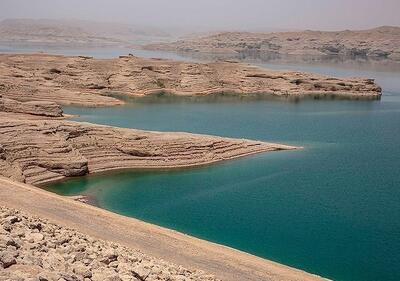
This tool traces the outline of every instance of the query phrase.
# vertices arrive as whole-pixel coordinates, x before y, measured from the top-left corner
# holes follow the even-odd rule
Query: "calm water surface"
[[[51,185],[48,189],[64,195],[88,194],[103,208],[177,230],[212,241],[220,243],[337,280],[348,281],[400,280],[400,72],[348,69],[329,66],[285,65],[274,64],[268,67],[305,70],[342,76],[362,76],[375,77],[385,91],[381,101],[313,101],[287,102],[279,100],[239,100],[225,99],[192,101],[166,97],[158,99],[134,100],[122,107],[88,109],[73,107],[65,108],[67,113],[80,115],[77,120],[126,127],[165,131],[183,131],[262,140],[305,146],[303,150],[298,151],[267,153],[201,168],[175,171],[128,171],[73,179]]]
[[[132,54],[139,57],[152,58],[160,58],[184,61],[196,61],[196,60],[170,52],[165,52],[159,51],[155,52],[151,51],[136,49],[125,47],[83,47],[71,48],[59,46],[52,46],[37,44],[39,45],[26,45],[5,43],[0,41],[0,54],[21,54],[46,53],[55,55],[78,56],[91,56],[100,59],[106,59],[118,57],[118,56]]]

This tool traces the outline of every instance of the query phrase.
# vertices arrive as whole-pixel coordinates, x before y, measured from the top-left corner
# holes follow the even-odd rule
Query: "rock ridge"
[[[169,93],[180,96],[200,96],[220,94],[245,95],[269,95],[285,97],[322,97],[329,96],[347,98],[379,98],[381,94],[381,89],[372,79],[358,78],[338,78],[308,73],[292,71],[278,71],[265,69],[247,64],[235,63],[227,61],[220,61],[209,63],[189,63],[158,59],[148,59],[131,56],[124,56],[114,59],[96,59],[84,57],[70,57],[39,54],[35,55],[0,55],[0,94],[5,98],[16,100],[21,102],[32,101],[40,101],[53,102],[64,105],[72,104],[86,106],[105,106],[120,105],[125,103],[112,95],[141,97],[152,94]]]
[[[6,112],[10,112],[28,114],[41,116],[52,117],[63,117],[63,112],[61,106],[54,102],[40,101],[33,101],[21,102],[7,98],[3,98],[0,94],[0,111]]]
[[[19,120],[12,117],[12,113],[4,113],[0,115],[2,119],[0,126],[0,174],[22,182],[37,184],[73,176],[80,176],[101,171],[130,168],[171,168],[197,166],[235,158],[255,153],[288,149],[295,149],[295,147],[254,141],[184,133],[164,133],[127,129],[61,120]]]
[[[200,53],[207,54],[223,54],[235,57],[273,58],[285,55],[319,57],[337,57],[352,60],[358,59],[381,60],[387,60],[396,62],[400,62],[400,27],[388,26],[382,26],[375,29],[354,31],[349,30],[341,31],[313,31],[309,30],[298,32],[281,32],[263,33],[241,32],[225,32],[213,35],[167,43],[151,44],[144,47],[145,49],[154,50],[172,51],[180,53],[196,54]]]

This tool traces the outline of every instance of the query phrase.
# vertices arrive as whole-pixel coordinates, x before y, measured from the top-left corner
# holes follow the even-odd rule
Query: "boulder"
[[[17,254],[19,253],[8,250],[6,250],[0,253],[0,265],[1,265],[3,269],[9,268],[11,266],[16,264],[16,257],[19,255]]]

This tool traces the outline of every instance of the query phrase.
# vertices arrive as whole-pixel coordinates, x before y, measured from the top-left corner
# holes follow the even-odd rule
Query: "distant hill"
[[[143,27],[124,24],[96,22],[76,20],[52,20],[42,19],[38,20],[30,19],[7,19],[0,22],[0,42],[6,42],[32,44],[72,45],[95,45],[138,44],[145,42],[154,42],[155,38],[159,41],[163,41],[170,36],[169,34],[159,29],[151,27]]]
[[[354,31],[347,30],[334,32],[330,31],[317,31],[283,32],[260,33],[244,32],[225,32],[212,35],[195,38],[190,38],[170,43],[153,44],[145,46],[145,49],[174,51],[174,52],[198,54],[217,54],[235,57],[247,56],[262,57],[287,55],[300,56],[328,57],[329,56],[340,57],[350,59],[360,58],[369,59],[386,59],[396,61],[400,61],[400,27],[382,26],[375,29]]]

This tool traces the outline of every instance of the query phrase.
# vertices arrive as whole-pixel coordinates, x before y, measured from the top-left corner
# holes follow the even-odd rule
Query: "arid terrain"
[[[400,6],[400,0],[273,1],[251,0],[246,1],[214,0],[191,1],[175,0],[0,0],[0,281],[400,281],[400,187]]]
[[[321,281],[326,279],[227,247],[202,240],[171,230],[119,215],[45,191],[29,185],[16,182],[0,176],[0,223],[0,254],[0,280],[18,280],[22,276],[36,278],[40,275],[50,281],[71,280],[136,280],[140,281],[163,280],[215,280],[215,278],[234,281],[238,280],[251,281],[267,280],[274,281]],[[91,272],[92,277],[88,278]]]
[[[247,140],[238,140],[182,133],[160,133],[118,128],[66,121],[61,106],[65,104],[75,104],[87,106],[113,106],[120,105],[124,102],[110,95],[117,93],[126,96],[142,96],[165,92],[184,96],[209,95],[223,93],[235,95],[268,94],[280,96],[311,96],[316,97],[333,96],[357,98],[379,98],[381,90],[372,79],[356,78],[337,78],[299,72],[281,72],[261,69],[250,65],[230,62],[219,62],[204,64],[187,63],[155,59],[144,59],[131,56],[102,60],[85,57],[73,57],[42,55],[0,55],[0,116],[2,120],[0,127],[0,174],[22,182],[37,184],[72,176],[80,176],[99,171],[127,168],[166,168],[196,166],[239,157],[260,152],[295,148],[287,146]]]
[[[19,19],[7,19],[0,22],[0,44],[8,46],[42,46],[65,47],[71,48],[76,47],[108,47],[112,46],[116,47],[127,46],[140,42],[166,41],[171,35],[157,28],[125,24],[96,22],[79,20]]]
[[[31,277],[41,280],[107,280],[112,275],[117,280],[212,280],[219,278],[226,280],[324,280],[319,277],[222,246],[196,239],[186,235],[107,212],[89,205],[43,191],[29,184],[38,184],[70,177],[123,168],[174,168],[198,166],[263,152],[298,149],[297,147],[249,140],[183,133],[154,132],[97,125],[66,120],[61,105],[76,104],[87,106],[117,106],[124,103],[114,95],[142,97],[153,94],[167,93],[184,96],[200,96],[218,94],[296,96],[357,98],[379,98],[382,89],[370,78],[338,78],[300,72],[274,71],[229,61],[201,64],[155,59],[144,59],[131,56],[103,60],[90,58],[41,55],[0,55],[0,199],[1,211],[0,246],[1,280],[16,280]],[[187,270],[174,264],[202,270]],[[31,216],[50,219],[52,223]],[[150,259],[138,250],[155,257]],[[64,244],[65,237],[72,240]],[[43,256],[51,256],[50,261]]]
[[[157,259],[149,257],[142,253],[117,244],[90,237],[71,229],[53,224],[46,220],[11,209],[0,206],[0,280],[4,281],[19,280],[91,280],[95,281],[146,280],[219,280],[198,270],[191,270]],[[44,258],[42,253],[47,253]]]
[[[316,31],[288,32],[266,33],[236,32],[225,32],[214,35],[191,39],[185,39],[171,43],[152,44],[145,46],[146,49],[155,50],[171,51],[190,55],[197,54],[218,54],[237,58],[248,57],[265,59],[283,56],[315,57],[335,57],[345,59],[362,59],[400,61],[400,27],[385,26],[368,30],[352,31],[348,30],[335,32]]]
[[[0,175],[6,176],[22,182],[37,184],[66,177],[81,176],[91,173],[108,170],[128,168],[171,168],[197,166],[267,151],[294,149],[294,147],[247,140],[239,140],[208,136],[183,133],[164,133],[115,128],[104,126],[60,120],[23,120],[27,117],[17,120],[13,113],[0,113],[0,117],[2,121],[0,125]]]
[[[210,63],[189,63],[157,59],[147,59],[130,56],[125,56],[113,59],[95,59],[88,57],[72,57],[38,54],[36,55],[0,55],[0,93],[3,97],[19,101],[56,101],[60,104],[73,104],[89,106],[102,106],[121,105],[122,101],[113,97],[112,94],[118,94],[138,97],[152,94],[167,93],[184,96],[200,96],[216,94],[245,95],[270,95],[284,97],[335,97],[356,99],[361,98],[378,99],[381,94],[381,88],[370,78],[338,78],[303,72],[269,70],[246,64],[227,61],[221,61]]]

